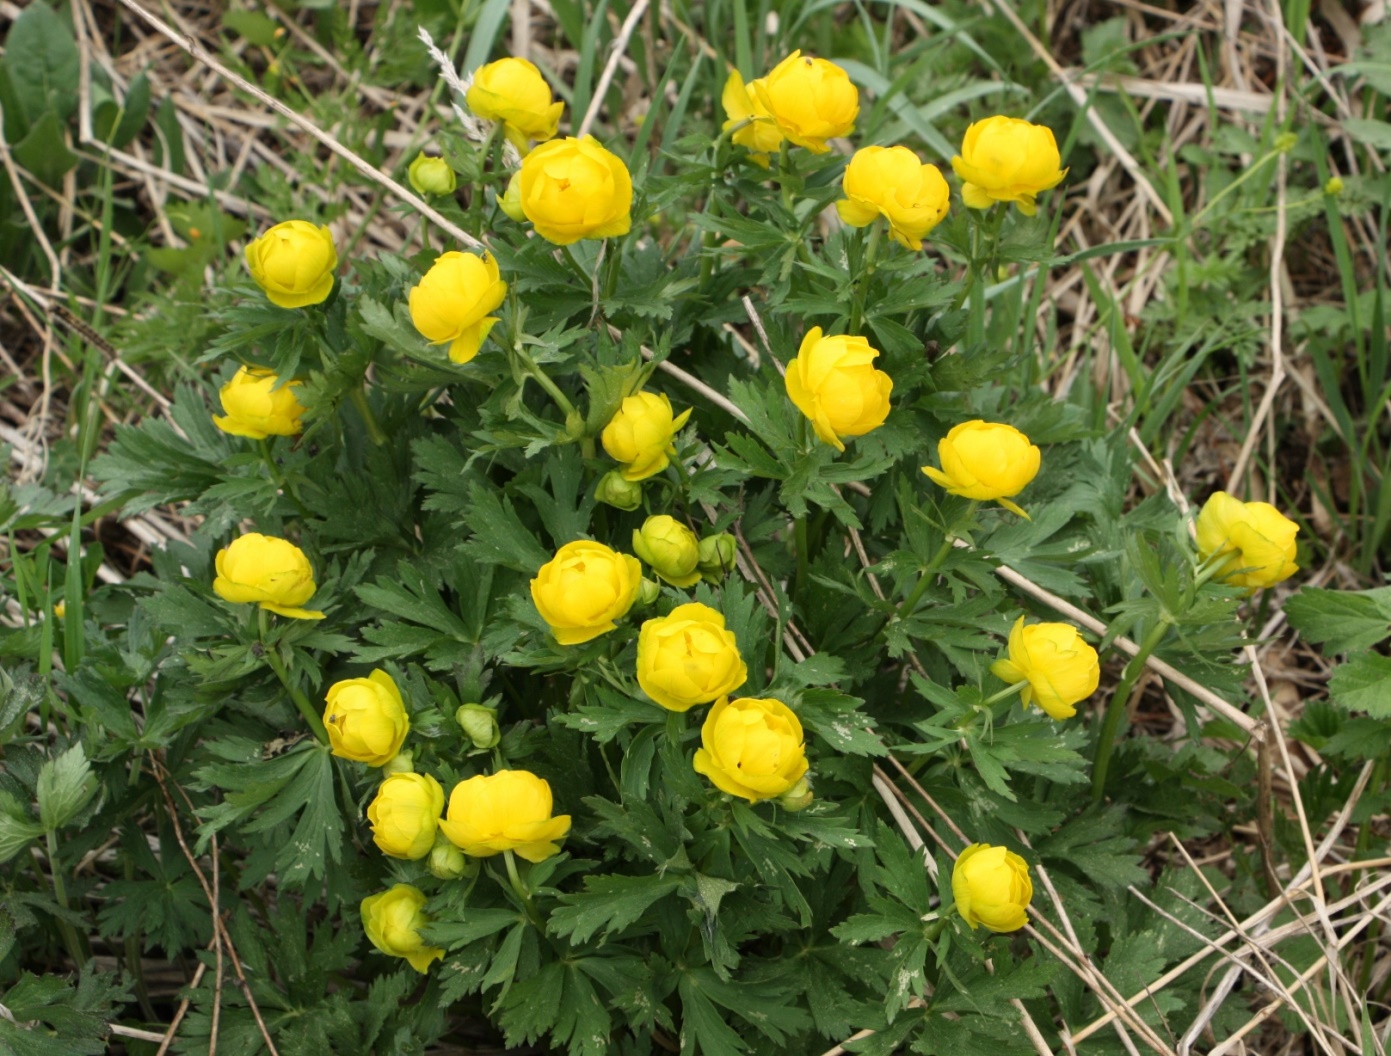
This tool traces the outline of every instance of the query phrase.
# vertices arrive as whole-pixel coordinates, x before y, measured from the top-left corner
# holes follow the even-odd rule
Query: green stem
[[[46,834],[46,847],[52,885],[57,902],[64,910],[68,910],[69,906],[58,853],[56,833],[49,830]],[[65,945],[76,966],[80,968],[85,965],[90,956],[83,937],[79,936],[68,920],[60,916],[55,918]]]
[[[1013,695],[1030,685],[1027,679],[1013,684],[983,700],[978,707],[985,708],[989,708],[1010,696]]]
[[[796,569],[794,585],[795,598],[799,601],[805,601],[805,587],[807,582],[809,558],[808,549],[808,536],[807,515],[795,517],[794,530],[796,554]]]
[[[274,458],[268,438],[263,438],[258,441],[260,453],[272,480],[282,494],[286,495],[293,503],[303,517],[308,518],[312,516],[295,489]]]
[[[954,545],[954,536],[949,532],[942,545],[923,570],[914,590],[894,614],[894,619],[905,619],[912,615],[928,588],[934,580],[936,571]]]
[[[570,416],[577,413],[575,407],[562,391],[529,354],[519,340],[514,343],[512,350],[526,372],[531,375],[548,394],[567,419],[567,427]]]
[[[796,174],[792,164],[790,151],[791,143],[785,139],[781,143],[779,156],[780,190],[781,200],[784,207],[788,212],[795,215],[794,206],[794,194],[788,178]]]
[[[586,288],[592,290],[594,285],[593,277],[585,271],[569,245],[564,245],[560,247],[563,257],[577,277]]]
[[[881,240],[883,223],[882,218],[876,218],[872,224],[859,276],[856,281],[854,299],[849,320],[848,332],[852,335],[858,335],[862,323],[864,306],[875,270],[877,256]]]
[[[377,446],[381,446],[385,444],[388,438],[381,428],[370,406],[366,394],[364,381],[351,390],[349,396],[350,400],[359,413],[363,420],[372,443]]]
[[[1127,703],[1136,683],[1143,672],[1147,661],[1172,625],[1172,619],[1163,614],[1143,641],[1138,652],[1125,667],[1119,683],[1109,701],[1099,735],[1093,769],[1092,802],[1097,805],[1103,800],[1106,779],[1115,742],[1126,714]]]
[[[606,244],[609,258],[606,262],[606,267],[602,299],[607,300],[612,298],[616,291],[621,272],[623,242],[610,239]]]
[[[292,682],[275,645],[266,641],[269,627],[269,615],[266,609],[260,609],[259,614],[260,639],[264,657],[288,693],[318,741],[322,744],[327,744],[328,740],[321,716],[316,712],[303,692]]]
[[[544,932],[544,924],[532,900],[531,895],[520,876],[513,851],[505,850],[503,854],[509,882],[514,892],[524,905],[528,917],[538,930]]]
[[[667,716],[666,729],[666,736],[673,745],[679,749],[682,743],[686,729],[686,712],[669,711]]]

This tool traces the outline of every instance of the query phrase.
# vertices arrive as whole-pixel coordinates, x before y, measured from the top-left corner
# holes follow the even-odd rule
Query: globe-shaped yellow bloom
[[[409,294],[409,308],[413,324],[421,334],[434,344],[449,344],[448,357],[455,363],[467,363],[475,357],[488,333],[498,320],[489,314],[500,306],[506,296],[507,284],[501,280],[498,266],[492,254],[477,255],[452,250],[440,256]]]
[[[616,620],[626,615],[638,596],[642,575],[640,562],[630,555],[620,554],[597,542],[579,540],[563,545],[551,561],[542,566],[530,584],[533,601],[559,644],[575,646],[617,628]]]
[[[865,227],[881,215],[887,220],[891,237],[910,250],[921,250],[923,238],[946,216],[949,208],[950,190],[940,171],[933,165],[924,163],[907,147],[868,146],[857,151],[847,166],[842,184],[846,197],[835,204],[843,222],[854,227]]]
[[[293,391],[300,383],[293,380],[281,386],[279,377],[266,369],[242,366],[220,390],[220,400],[225,416],[214,415],[212,419],[217,428],[229,434],[259,440],[272,435],[283,436],[297,435],[302,429],[300,418],[306,412]]]
[[[327,226],[318,227],[306,221],[292,220],[277,224],[245,247],[245,258],[252,277],[274,304],[284,308],[299,308],[321,303],[331,292],[338,261],[333,237]]]
[[[701,730],[702,746],[694,755],[693,767],[723,792],[755,802],[781,796],[794,788],[809,769],[805,754],[803,729],[796,715],[782,702],[769,698],[742,698],[731,701],[723,696],[710,710]]]
[[[673,410],[669,398],[664,394],[641,392],[623,399],[619,410],[602,431],[601,440],[606,452],[617,461],[625,464],[622,473],[627,481],[640,481],[659,473],[669,465],[671,456],[675,455],[674,438],[690,417],[690,407],[673,418]]]
[[[551,88],[537,67],[526,59],[507,57],[485,65],[477,70],[466,94],[466,103],[471,111],[480,118],[504,123],[504,135],[524,154],[532,141],[547,140],[556,135],[564,103],[553,101]]]
[[[215,560],[216,577],[213,583],[213,590],[226,601],[242,604],[256,603],[261,608],[287,617],[303,619],[323,619],[324,612],[308,610],[302,607],[317,591],[312,568],[303,551],[286,540],[248,532],[217,553]]]
[[[1098,687],[1100,674],[1098,655],[1071,624],[1048,622],[1025,626],[1025,618],[1021,616],[1013,626],[1009,640],[1008,655],[992,664],[991,672],[1011,685],[1027,681],[1028,685],[1021,691],[1021,700],[1026,705],[1034,703],[1054,719],[1063,720],[1076,715],[1075,704],[1091,696]]]
[[[952,885],[955,907],[965,921],[973,930],[980,926],[999,933],[1018,930],[1027,923],[1027,908],[1033,895],[1028,866],[1022,857],[1004,848],[978,843],[967,847],[956,860],[952,876]]]
[[[333,755],[378,767],[383,766],[397,755],[410,727],[402,696],[391,676],[381,669],[372,672],[368,677],[343,680],[330,687],[326,695],[327,705],[322,717]]]
[[[657,703],[670,711],[683,712],[696,705],[712,702],[736,689],[747,680],[747,667],[740,654],[734,633],[726,629],[723,614],[699,602],[679,606],[666,616],[645,621],[640,630],[637,651],[637,680],[643,691]]]
[[[1253,590],[1282,582],[1298,571],[1296,537],[1300,527],[1266,502],[1243,502],[1220,490],[1214,493],[1203,506],[1197,519],[1196,534],[1200,558],[1205,561],[1220,555],[1229,555],[1220,565],[1218,575],[1231,585]]]
[[[1035,478],[1041,464],[1041,452],[1024,434],[1010,425],[975,420],[954,426],[938,444],[938,453],[942,468],[922,467],[924,474],[952,494],[983,501],[998,501],[1002,506],[1027,519],[1026,511],[1010,500]]]
[[[789,398],[811,422],[818,438],[843,452],[845,447],[842,437],[859,437],[882,425],[889,413],[892,380],[888,374],[873,367],[872,362],[880,355],[864,337],[845,335],[823,337],[821,327],[813,327],[805,335],[797,355],[786,367],[785,385]]]
[[[769,166],[769,155],[779,150],[785,137],[759,96],[757,91],[766,84],[761,78],[746,85],[738,71],[733,69],[727,79],[722,93],[722,104],[727,116],[721,130],[726,131],[743,124],[731,137],[732,142],[749,150],[754,161],[765,168]]]
[[[542,861],[559,852],[558,841],[570,831],[570,815],[552,817],[553,801],[550,786],[545,780],[527,771],[501,770],[489,776],[475,776],[459,783],[451,793],[446,819],[440,822],[440,829],[446,838],[466,854],[475,857],[487,857],[511,850],[532,863]]]
[[[640,529],[634,530],[632,540],[635,554],[666,582],[679,587],[693,586],[702,577],[697,567],[699,559],[699,541],[692,530],[671,516],[663,514],[649,517]]]
[[[1037,194],[1055,187],[1064,179],[1068,170],[1061,168],[1059,151],[1051,129],[1024,120],[997,115],[972,124],[966,132],[960,154],[952,158],[952,168],[963,182],[962,200],[969,208],[986,209],[996,202],[1015,202],[1025,215],[1035,216]]]
[[[569,137],[542,144],[524,157],[519,173],[520,207],[539,235],[556,245],[567,245],[582,239],[615,237],[627,234],[631,227],[632,183],[627,167],[620,158],[603,147],[593,136]]]
[[[825,59],[802,56],[801,51],[794,51],[762,79],[751,84],[752,92],[789,141],[818,153],[829,153],[828,139],[852,133],[859,108],[858,91],[844,69]]]
[[[425,974],[431,962],[444,956],[444,949],[426,945],[419,930],[432,920],[423,910],[427,897],[418,889],[408,884],[397,884],[390,889],[364,899],[359,908],[365,933],[374,947],[387,955],[405,959],[418,973]]]
[[[416,860],[427,856],[434,845],[438,822],[444,806],[444,793],[438,781],[433,776],[409,772],[389,774],[379,787],[375,797],[366,810],[375,843],[386,855],[404,860]]]

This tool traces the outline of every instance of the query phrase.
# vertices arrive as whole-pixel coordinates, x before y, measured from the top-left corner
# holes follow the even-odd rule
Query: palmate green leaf
[[[554,721],[590,735],[600,744],[607,744],[620,734],[641,726],[665,723],[667,712],[649,701],[623,695],[599,685],[585,687],[584,702],[567,712],[554,715]]]
[[[606,1056],[610,1051],[611,1017],[579,961],[547,963],[537,974],[515,984],[509,992],[498,1021],[509,1045],[529,1044],[549,1032],[556,1043],[566,1046],[571,1056]]]
[[[1311,587],[1305,587],[1285,601],[1284,610],[1291,625],[1310,641],[1325,644],[1329,653],[1349,653],[1371,648],[1391,635],[1391,587],[1357,592],[1338,591]]]
[[[463,519],[473,532],[473,536],[465,546],[465,551],[485,564],[494,564],[532,575],[552,557],[517,515],[512,505],[493,490],[480,484],[470,486],[470,505],[463,513]]]
[[[796,1004],[794,995],[776,984],[755,982],[745,979],[737,982],[721,980],[710,968],[701,967],[684,973],[679,984],[683,1015],[682,1048],[685,1052],[687,1029],[694,1017],[698,1022],[697,1033],[708,1036],[715,1045],[729,1045],[728,1025],[716,1006],[722,1007],[778,1045],[784,1044],[790,1036],[811,1026],[810,1016]],[[698,1051],[703,1054],[742,1050],[722,1048],[706,1048],[703,1037]],[[724,1031],[714,1024],[717,1019]]]
[[[1366,651],[1354,656],[1336,669],[1329,683],[1330,700],[1349,711],[1364,711],[1377,720],[1391,718],[1391,657]]]
[[[807,689],[797,695],[796,711],[804,725],[838,752],[855,755],[884,756],[889,751],[875,731],[875,722],[871,717],[858,709],[864,700],[829,689]],[[813,655],[808,662],[819,658]]]
[[[469,910],[462,920],[436,921],[428,926],[425,933],[427,941],[455,950],[469,945],[511,926],[525,923],[525,918],[515,909],[506,909],[477,908]]]
[[[0,1016],[0,1052],[17,1056],[96,1056],[107,1051],[106,1040],[114,1006],[130,999],[113,974],[84,971],[74,985],[62,975],[50,974],[40,977],[26,972],[6,991],[0,994],[0,1005],[9,1010],[9,1016]],[[36,1022],[39,1027],[27,1027]]]
[[[551,913],[549,925],[556,935],[570,938],[571,945],[581,945],[602,928],[606,934],[622,930],[636,922],[650,906],[679,889],[684,881],[680,875],[627,876],[616,875],[586,876],[584,893],[560,895],[562,906]]]
[[[33,840],[43,835],[45,831],[44,826],[31,819],[25,806],[10,792],[0,791],[0,864],[8,861],[23,850]]]
[[[36,786],[36,795],[40,822],[46,832],[56,832],[84,809],[96,792],[98,787],[82,745],[78,742],[57,758],[46,761],[40,769]]]

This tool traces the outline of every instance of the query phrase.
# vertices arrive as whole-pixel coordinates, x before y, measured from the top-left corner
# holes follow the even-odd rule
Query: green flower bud
[[[656,515],[647,519],[641,528],[633,532],[633,548],[637,556],[651,567],[658,576],[674,586],[687,587],[694,585],[702,577],[696,567],[699,559],[699,543],[694,533],[687,527],[668,515]]]
[[[455,191],[457,184],[456,174],[447,161],[440,157],[434,157],[421,153],[411,164],[408,171],[408,179],[413,189],[419,194],[439,196],[450,195]]]
[[[706,581],[718,585],[728,572],[734,569],[736,564],[737,546],[735,538],[728,533],[720,533],[700,539],[698,548],[699,556],[697,568]]]
[[[624,511],[633,511],[641,505],[642,495],[642,483],[625,479],[620,471],[607,472],[596,485],[596,497],[599,501]]]
[[[466,735],[477,749],[489,749],[494,747],[500,742],[501,734],[495,711],[476,703],[465,703],[458,708],[454,716]]]
[[[512,220],[519,223],[524,222],[526,218],[522,207],[519,177],[521,173],[516,173],[511,178],[504,195],[498,199],[499,208]]]
[[[1287,153],[1293,149],[1298,143],[1298,135],[1292,132],[1285,132],[1276,137],[1273,144],[1275,151],[1282,153]]]
[[[1339,195],[1343,192],[1345,185],[1341,177],[1333,176],[1328,179],[1323,188],[1323,191],[1326,195],[1333,196]]]
[[[640,581],[639,590],[639,603],[643,605],[649,605],[656,601],[660,595],[660,586],[656,581],[644,578]]]
[[[391,757],[381,768],[383,779],[390,774],[399,773],[414,773],[413,762],[413,754],[408,751],[402,751]]]
[[[461,878],[467,874],[471,863],[465,857],[461,851],[440,834],[437,838],[436,842],[429,855],[427,866],[430,873],[437,878],[446,880]],[[472,863],[476,868],[477,863]]]
[[[797,812],[809,807],[815,798],[807,778],[803,777],[790,789],[777,799],[778,804],[784,809],[790,812]]]

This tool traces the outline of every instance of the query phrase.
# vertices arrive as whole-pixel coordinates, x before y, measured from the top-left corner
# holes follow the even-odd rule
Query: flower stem
[[[531,898],[531,894],[520,877],[513,850],[504,850],[503,855],[510,885],[517,896],[523,903],[528,917],[538,930],[545,932],[544,924]]]
[[[982,701],[979,707],[988,708],[1017,693],[1030,685],[1027,679],[1010,685],[1004,689],[994,694]]]
[[[258,441],[259,449],[264,463],[273,482],[282,493],[289,497],[302,516],[307,518],[312,516],[310,512],[301,499],[296,488],[290,483],[288,478],[283,472],[274,458],[268,438],[263,438]]]
[[[570,416],[577,413],[575,407],[563,392],[529,354],[519,340],[513,343],[512,351],[526,372],[531,375],[556,404],[558,408],[567,418],[567,427]]]
[[[269,624],[269,615],[266,609],[260,609],[259,614],[260,639],[264,657],[288,693],[318,741],[322,744],[328,744],[326,732],[322,719],[315,711],[305,694],[292,682],[275,645],[266,641]]]
[[[864,306],[876,265],[876,261],[881,239],[883,222],[881,218],[876,218],[872,223],[861,267],[861,272],[856,281],[856,287],[849,321],[848,332],[852,335],[858,334],[863,320]]]
[[[1149,658],[1172,625],[1172,619],[1162,614],[1159,620],[1142,642],[1139,650],[1126,666],[1119,682],[1109,701],[1098,739],[1093,769],[1092,802],[1099,805],[1104,795],[1105,784],[1114,744],[1125,716],[1128,700]]]
[[[381,446],[385,444],[388,438],[381,428],[370,406],[366,394],[364,381],[355,386],[349,393],[350,400],[362,418],[372,443],[377,446]]]
[[[935,578],[935,572],[953,547],[955,537],[949,532],[941,546],[923,570],[913,592],[895,612],[894,619],[905,619],[912,615],[923,596]]]
[[[46,831],[46,846],[51,882],[56,900],[64,910],[70,909],[58,853],[56,831]],[[86,963],[91,954],[85,947],[85,941],[78,934],[68,920],[60,916],[55,918],[66,947],[75,964],[79,969]]]

